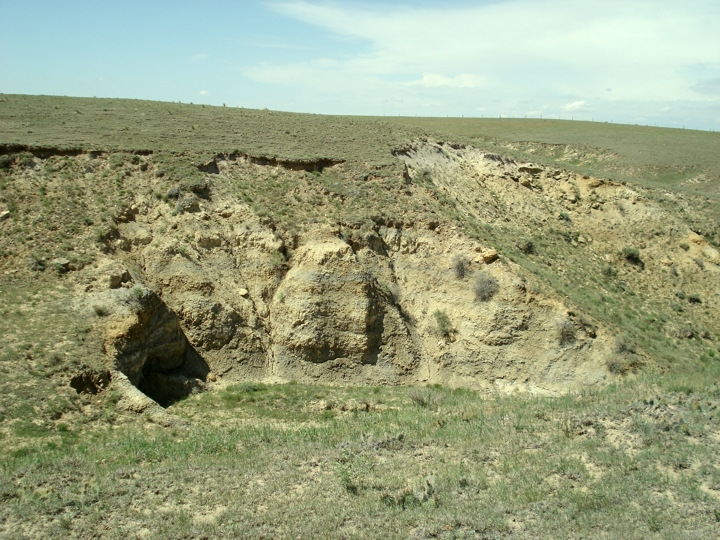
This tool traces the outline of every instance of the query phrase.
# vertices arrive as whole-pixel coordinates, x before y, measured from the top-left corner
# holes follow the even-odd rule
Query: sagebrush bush
[[[631,264],[638,265],[644,265],[640,257],[640,253],[637,248],[625,246],[622,250],[622,255],[625,260]]]
[[[614,278],[617,274],[617,270],[613,267],[610,265],[606,265],[602,267],[601,272],[604,277],[608,279]]]
[[[454,330],[454,329],[446,312],[441,310],[436,310],[433,314],[436,321],[437,327],[438,332],[444,337],[449,336]]]
[[[615,339],[613,346],[613,352],[617,354],[636,354],[636,349],[635,345],[631,342],[627,336],[620,336]]]
[[[474,292],[477,300],[482,301],[488,301],[499,291],[499,285],[497,279],[489,274],[482,272],[475,280],[473,287]]]
[[[101,304],[95,304],[92,306],[93,310],[98,317],[104,317],[108,315],[109,315],[110,311],[107,307]]]
[[[412,402],[416,405],[422,408],[426,408],[433,411],[437,405],[442,401],[442,396],[438,394],[434,393],[430,390],[424,391],[418,389],[411,392],[409,396]]]
[[[575,326],[572,320],[568,318],[566,318],[556,322],[556,329],[558,340],[561,345],[574,341],[575,337]]]
[[[452,267],[455,274],[457,278],[461,279],[465,277],[467,273],[469,261],[464,255],[456,255],[452,261]]]
[[[533,241],[529,239],[523,238],[518,241],[517,244],[518,249],[523,253],[528,255],[535,253],[535,247]]]

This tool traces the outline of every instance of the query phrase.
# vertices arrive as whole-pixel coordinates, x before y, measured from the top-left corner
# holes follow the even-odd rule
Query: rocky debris
[[[195,240],[198,246],[204,249],[210,249],[220,247],[222,243],[222,240],[219,234],[215,233],[205,233],[200,231],[195,234]]]
[[[131,275],[127,268],[122,264],[112,259],[106,259],[101,261],[96,272],[96,279],[101,283],[101,289],[109,288],[110,289],[119,289],[122,285],[132,281]]]
[[[10,212],[9,210],[5,210],[0,212],[0,221],[2,221],[9,218],[10,216]]]
[[[192,193],[186,193],[179,199],[175,207],[175,214],[190,213],[200,212],[200,202],[198,197]]]
[[[480,255],[482,259],[485,264],[489,264],[493,262],[498,259],[498,252],[494,249],[490,248],[482,251]]]
[[[97,394],[99,392],[107,388],[111,381],[111,373],[107,370],[94,370],[89,368],[85,368],[80,372],[73,376],[70,381],[70,386],[79,393]]]
[[[134,221],[139,211],[138,207],[134,205],[130,205],[122,209],[117,215],[115,219],[115,223],[125,223],[129,222]]]
[[[130,222],[119,227],[119,231],[123,238],[127,238],[132,246],[144,246],[149,244],[153,241],[153,236],[152,234],[145,225],[135,222]]]
[[[121,285],[130,281],[131,277],[129,273],[126,269],[119,267],[115,271],[110,273],[108,277],[109,287],[111,289],[116,289],[122,286]]]
[[[51,261],[52,267],[59,273],[64,273],[70,270],[70,260],[60,257],[62,258],[56,258]]]
[[[542,172],[544,169],[540,167],[531,165],[524,165],[526,166],[522,166],[518,167],[518,171],[521,173],[526,173],[532,175],[536,175]]]

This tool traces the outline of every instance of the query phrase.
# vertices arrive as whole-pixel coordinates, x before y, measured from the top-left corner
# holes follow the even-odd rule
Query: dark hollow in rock
[[[115,363],[118,370],[125,374],[133,385],[162,406],[166,406],[193,393],[202,389],[204,379],[210,371],[207,364],[196,350],[191,346],[182,330],[177,316],[154,292],[148,291],[143,296],[137,321],[128,331],[118,338],[115,344],[117,352]]]

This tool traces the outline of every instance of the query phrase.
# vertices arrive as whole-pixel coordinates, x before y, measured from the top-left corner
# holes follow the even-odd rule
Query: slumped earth
[[[720,471],[717,466],[719,241],[717,165],[708,151],[691,155],[692,163],[677,164],[661,150],[687,136],[620,126],[608,143],[608,126],[569,126],[528,122],[524,141],[518,123],[429,121],[331,117],[132,101],[6,96],[0,102],[0,293],[2,461],[0,527],[2,537],[255,537],[530,538],[563,537],[709,538],[720,533]],[[698,149],[718,143],[717,135],[687,133]]]

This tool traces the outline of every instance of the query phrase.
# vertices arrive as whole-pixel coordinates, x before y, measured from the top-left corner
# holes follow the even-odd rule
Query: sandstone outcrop
[[[116,388],[136,388],[128,396],[128,411],[151,406],[136,394],[163,405],[209,386],[248,381],[383,385],[437,383],[489,391],[558,395],[575,388],[597,385],[616,377],[613,344],[617,333],[578,309],[568,297],[538,283],[527,269],[513,262],[513,250],[563,274],[575,265],[583,268],[625,264],[621,251],[629,245],[646,265],[628,269],[618,287],[651,290],[644,273],[658,269],[662,280],[707,273],[706,283],[717,274],[718,250],[646,197],[639,188],[526,163],[469,148],[459,149],[443,143],[425,142],[397,153],[397,164],[383,171],[368,168],[363,174],[330,163],[324,173],[221,154],[201,167],[201,178],[179,179],[170,186],[149,161],[127,165],[123,181],[131,200],[117,203],[111,220],[99,211],[94,217],[103,227],[88,233],[95,251],[91,265],[79,259],[90,250],[81,245],[58,265],[74,271],[60,277],[77,284],[79,305],[102,333],[108,372]],[[389,186],[416,212],[372,213],[362,207],[365,198]],[[84,172],[88,190],[109,166],[105,158],[79,154],[65,160]],[[252,200],[248,178],[283,191],[271,216]],[[632,237],[633,228],[671,227],[683,251],[649,237]],[[313,215],[301,223],[278,226],[284,200]],[[74,379],[79,392],[101,391],[108,382],[83,372]],[[18,174],[18,186],[41,180],[42,162]],[[495,241],[512,229],[505,247],[477,232],[495,227]],[[479,294],[475,285],[481,275],[492,282],[492,294]],[[34,271],[41,272],[48,257],[31,259]],[[561,249],[544,241],[544,233],[561,239]],[[680,335],[669,323],[668,335]],[[575,277],[582,288],[585,276]]]

